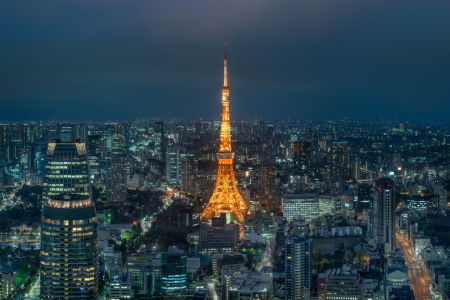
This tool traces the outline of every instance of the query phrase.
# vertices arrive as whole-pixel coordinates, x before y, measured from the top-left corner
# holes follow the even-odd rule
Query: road
[[[408,265],[408,270],[410,281],[411,288],[414,292],[415,300],[427,300],[431,299],[428,289],[428,283],[420,267],[419,263],[415,261],[413,253],[409,243],[400,233],[397,229],[396,234],[397,244],[401,246],[405,259],[405,260]]]
[[[32,284],[34,285],[30,288],[30,292],[26,295],[27,297],[38,298],[40,293],[40,275],[39,273],[37,280]]]

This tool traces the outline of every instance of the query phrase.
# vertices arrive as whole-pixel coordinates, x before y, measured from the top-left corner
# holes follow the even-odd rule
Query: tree
[[[354,256],[352,252],[350,251],[346,251],[344,255],[344,261],[347,263],[353,263],[354,259]]]

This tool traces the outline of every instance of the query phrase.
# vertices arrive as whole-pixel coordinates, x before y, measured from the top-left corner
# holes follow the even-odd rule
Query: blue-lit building
[[[179,251],[177,247],[174,246],[169,248],[167,252],[162,253],[161,260],[161,291],[163,295],[179,295],[185,293],[187,289],[186,261],[186,253],[183,251]]]

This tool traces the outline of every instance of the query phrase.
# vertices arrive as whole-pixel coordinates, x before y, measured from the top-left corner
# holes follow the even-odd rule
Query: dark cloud
[[[275,1],[257,0],[198,1],[194,0],[144,1],[105,0],[89,1],[16,1],[1,1],[0,10],[0,120],[106,118],[158,117],[219,117],[223,43],[228,43],[232,117],[327,117],[381,115],[405,118],[445,118],[450,105],[450,38],[450,2],[438,0],[425,1],[300,0]]]

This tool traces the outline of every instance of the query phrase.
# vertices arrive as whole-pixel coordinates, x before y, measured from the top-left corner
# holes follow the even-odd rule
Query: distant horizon
[[[0,5],[0,38],[4,46],[0,48],[0,120],[131,119],[152,116],[168,118],[220,118],[221,111],[220,94],[223,81],[223,44],[227,44],[231,120],[246,118],[266,119],[275,116],[282,118],[341,119],[345,117],[370,116],[376,118],[380,115],[401,120],[446,120],[450,105],[450,41],[448,37],[450,2],[413,0],[407,4],[387,1],[362,2],[358,0],[336,1],[293,1],[281,3],[268,0],[212,2],[206,0],[158,2],[150,1],[134,2],[81,0],[74,2],[44,0],[25,4],[15,1],[3,1]]]

